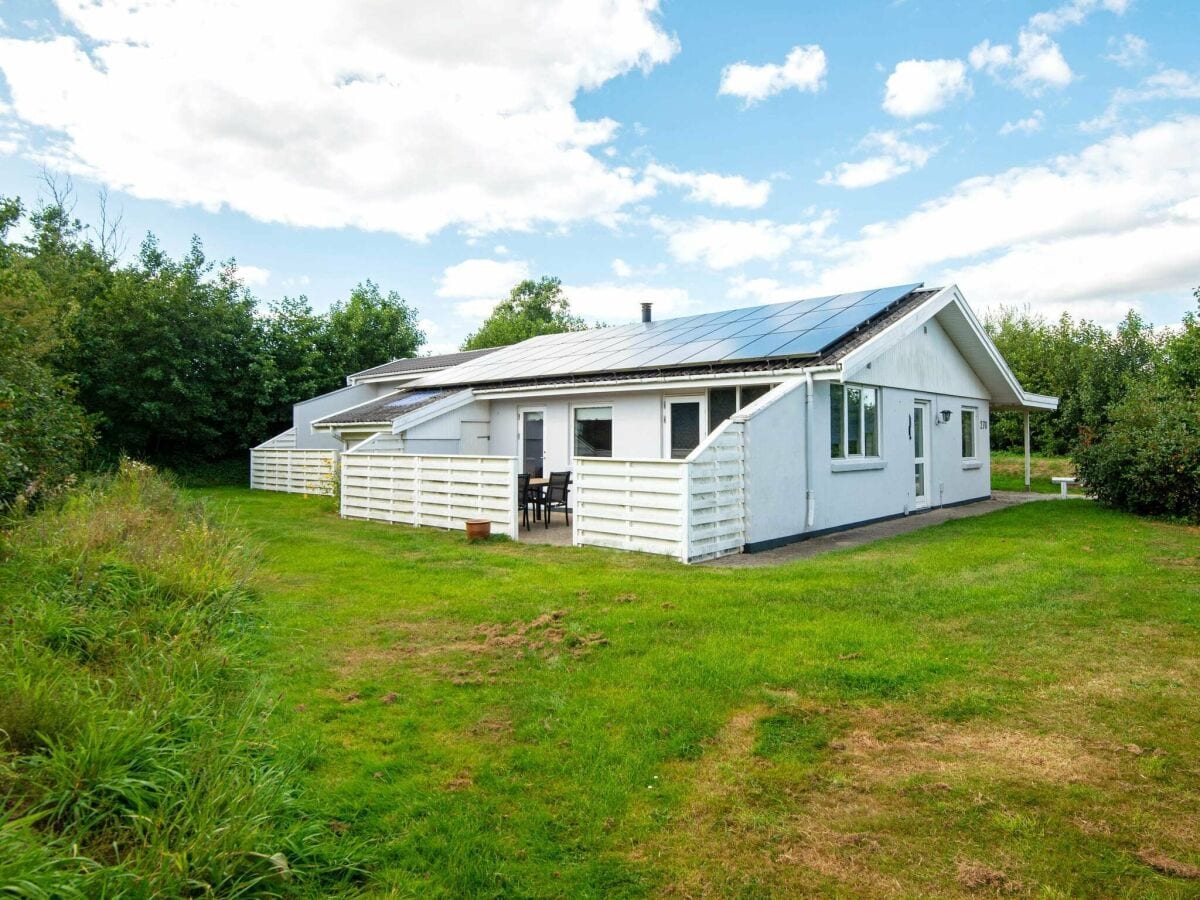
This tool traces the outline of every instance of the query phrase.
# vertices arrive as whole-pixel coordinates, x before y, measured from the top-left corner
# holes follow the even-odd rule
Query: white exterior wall
[[[576,406],[613,406],[613,458],[632,459],[653,459],[662,457],[662,414],[663,392],[648,391],[639,393],[633,392],[522,400],[497,400],[491,402],[490,429],[490,453],[520,457],[520,449],[517,445],[518,409],[545,409],[544,432],[545,472],[572,469],[573,441],[571,409]]]
[[[345,387],[293,405],[293,421],[296,434],[296,447],[303,449],[325,449],[342,450],[344,444],[328,431],[314,432],[311,427],[313,421],[371,400],[395,389],[395,385],[375,384],[364,384]]]
[[[989,430],[979,428],[978,421],[990,422],[988,391],[935,320],[870,362],[870,367],[844,374],[846,382],[881,387],[879,415],[880,459],[872,461],[833,461],[830,456],[829,381],[817,381],[814,386],[813,453],[814,524],[805,529],[805,389],[801,386],[746,420],[746,474],[747,544],[755,545],[914,511],[914,465],[909,423],[915,400],[930,400],[928,481],[931,507],[980,499],[990,495]],[[965,405],[977,408],[976,461],[965,463],[961,455],[961,410]],[[951,412],[950,421],[942,423],[939,414],[943,409]]]
[[[501,453],[492,448],[488,439],[491,412],[489,402],[477,400],[401,432],[406,453],[425,454],[482,454],[515,455]]]

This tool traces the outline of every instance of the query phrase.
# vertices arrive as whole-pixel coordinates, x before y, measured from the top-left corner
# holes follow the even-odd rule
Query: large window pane
[[[737,408],[737,388],[716,388],[709,391],[709,432],[713,431],[723,422],[732,416]]]
[[[961,415],[962,439],[962,456],[965,458],[974,458],[975,454],[975,410],[968,408],[963,408]]]
[[[601,407],[584,407],[576,408],[574,414],[574,455],[589,457],[612,457],[612,409],[609,405]]]
[[[844,426],[844,387],[840,384],[830,384],[830,435],[831,439],[830,448],[831,458],[842,458],[844,454],[843,432]]]
[[[741,395],[739,409],[745,407],[770,391],[771,385],[754,385],[741,387]]]
[[[862,389],[855,387],[846,387],[847,414],[846,455],[851,456],[857,456],[862,454],[862,425],[861,421],[862,411]]]
[[[868,388],[863,390],[863,421],[864,455],[869,456],[879,456],[878,439],[878,406],[877,402],[878,394],[877,389]]]

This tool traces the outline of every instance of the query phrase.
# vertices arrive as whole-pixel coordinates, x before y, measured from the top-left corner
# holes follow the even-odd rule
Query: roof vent
[[[652,321],[652,302],[641,302],[641,321],[644,323],[648,323]]]

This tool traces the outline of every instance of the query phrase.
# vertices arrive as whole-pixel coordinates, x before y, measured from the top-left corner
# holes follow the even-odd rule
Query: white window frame
[[[568,421],[570,457],[606,459],[615,457],[615,405],[611,400],[607,401],[598,400],[594,402],[583,402],[570,404]],[[613,424],[612,440],[614,445],[608,456],[580,456],[576,451],[576,414],[579,409],[596,409],[598,408],[608,408],[610,415],[609,421]]]
[[[960,410],[960,417],[964,418],[969,415],[971,419],[971,426],[969,430],[971,446],[969,455],[963,451],[962,456],[963,462],[974,462],[978,460],[978,436],[976,432],[979,430],[979,407],[963,405]],[[961,427],[963,423],[960,418],[960,434],[967,434]]]
[[[711,422],[711,395],[713,391],[729,389],[735,391],[735,415],[747,405],[743,398],[743,391],[748,388],[766,388],[764,395],[779,386],[779,381],[773,382],[759,382],[731,385],[723,385],[719,387],[709,388],[705,393],[706,420],[707,430],[704,434],[710,434],[720,422]]]
[[[842,389],[842,403],[840,428],[842,456],[832,456],[832,430],[835,425],[831,419],[830,424],[831,431],[829,445],[832,460],[881,460],[884,454],[882,424],[882,388],[877,386],[844,382],[833,382],[830,389],[831,393],[835,386]],[[869,391],[874,392],[876,417],[876,452],[870,455],[865,452],[866,435],[865,418],[866,402],[861,403],[859,410],[859,453],[850,454],[848,445],[849,405],[847,393],[851,389],[857,389],[865,392]],[[828,407],[832,408],[832,398]]]

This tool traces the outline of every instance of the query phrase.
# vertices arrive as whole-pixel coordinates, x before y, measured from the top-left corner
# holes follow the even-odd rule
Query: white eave
[[[472,389],[466,388],[427,404],[407,414],[402,415],[391,422],[391,433],[399,434],[409,429],[466,405],[474,401],[475,397]]]
[[[1033,411],[1052,411],[1058,408],[1058,398],[1025,391],[974,313],[967,304],[957,285],[950,285],[870,339],[841,358],[842,379],[853,380],[868,363],[912,334],[932,319],[936,320],[987,388],[994,408]]]

